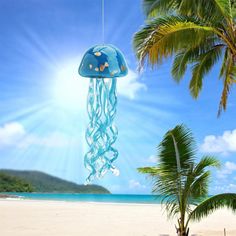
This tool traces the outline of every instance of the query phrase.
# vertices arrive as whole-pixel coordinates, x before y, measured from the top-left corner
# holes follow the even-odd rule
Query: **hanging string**
[[[101,0],[102,2],[102,39],[103,45],[105,42],[105,8],[104,10],[105,6],[105,0]]]

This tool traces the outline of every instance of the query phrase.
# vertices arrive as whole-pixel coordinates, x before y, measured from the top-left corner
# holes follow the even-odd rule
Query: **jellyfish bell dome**
[[[127,75],[128,71],[126,62],[123,55],[119,49],[112,45],[96,45],[89,49],[84,55],[82,59],[81,63],[79,67],[79,73],[82,77],[97,78],[110,78],[121,77]]]

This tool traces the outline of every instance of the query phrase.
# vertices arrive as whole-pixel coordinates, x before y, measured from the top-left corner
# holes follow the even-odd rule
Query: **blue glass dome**
[[[84,77],[97,78],[108,78],[121,77],[127,75],[128,71],[126,62],[123,55],[120,51],[120,50],[115,47],[112,45],[96,45],[88,50],[83,57],[79,69],[79,74]]]

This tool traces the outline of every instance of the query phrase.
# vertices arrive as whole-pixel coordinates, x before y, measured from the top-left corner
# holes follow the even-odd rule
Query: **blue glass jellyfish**
[[[113,163],[118,157],[118,151],[113,146],[117,138],[118,132],[113,122],[116,112],[117,100],[116,85],[117,81],[116,78],[127,75],[128,71],[126,63],[123,55],[117,48],[112,45],[98,45],[89,49],[85,54],[81,62],[79,69],[79,73],[81,76],[90,78],[90,82],[88,94],[87,105],[88,114],[90,121],[86,133],[86,140],[89,147],[89,150],[84,158],[85,167],[89,170],[90,174],[86,180],[88,184],[95,178],[101,178],[110,169],[115,175],[119,175],[119,170],[115,167]]]

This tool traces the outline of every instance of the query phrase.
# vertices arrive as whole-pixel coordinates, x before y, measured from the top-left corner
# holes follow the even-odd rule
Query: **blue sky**
[[[85,142],[84,135],[88,121],[86,109],[86,98],[88,86],[88,79],[79,77],[77,71],[82,55],[89,47],[102,42],[101,19],[101,0],[0,0],[0,163],[0,168],[6,168],[28,170],[40,170],[59,177],[83,184],[88,173],[83,164],[83,157],[88,148]],[[144,20],[140,0],[107,0],[105,8],[105,42],[116,45],[125,55],[130,71],[127,77],[118,79],[118,108],[115,123],[119,130],[119,136],[115,146],[119,151],[119,159],[115,162],[120,171],[119,178],[108,173],[103,179],[94,182],[106,187],[114,193],[150,193],[151,189],[150,181],[136,171],[137,167],[154,164],[157,145],[166,131],[178,124],[183,123],[193,130],[199,149],[199,156],[209,153],[218,156],[222,163],[222,170],[214,171],[210,191],[214,193],[226,191],[236,192],[236,129],[235,125],[236,111],[236,92],[232,90],[229,99],[227,112],[223,113],[220,119],[216,117],[222,86],[222,82],[218,80],[219,65],[205,78],[203,91],[197,101],[193,100],[189,94],[188,87],[190,72],[186,74],[185,78],[178,86],[171,78],[170,72],[171,64],[171,58],[153,70],[147,69],[141,74],[136,73],[137,63],[132,47],[132,38],[135,32],[143,25]]]

